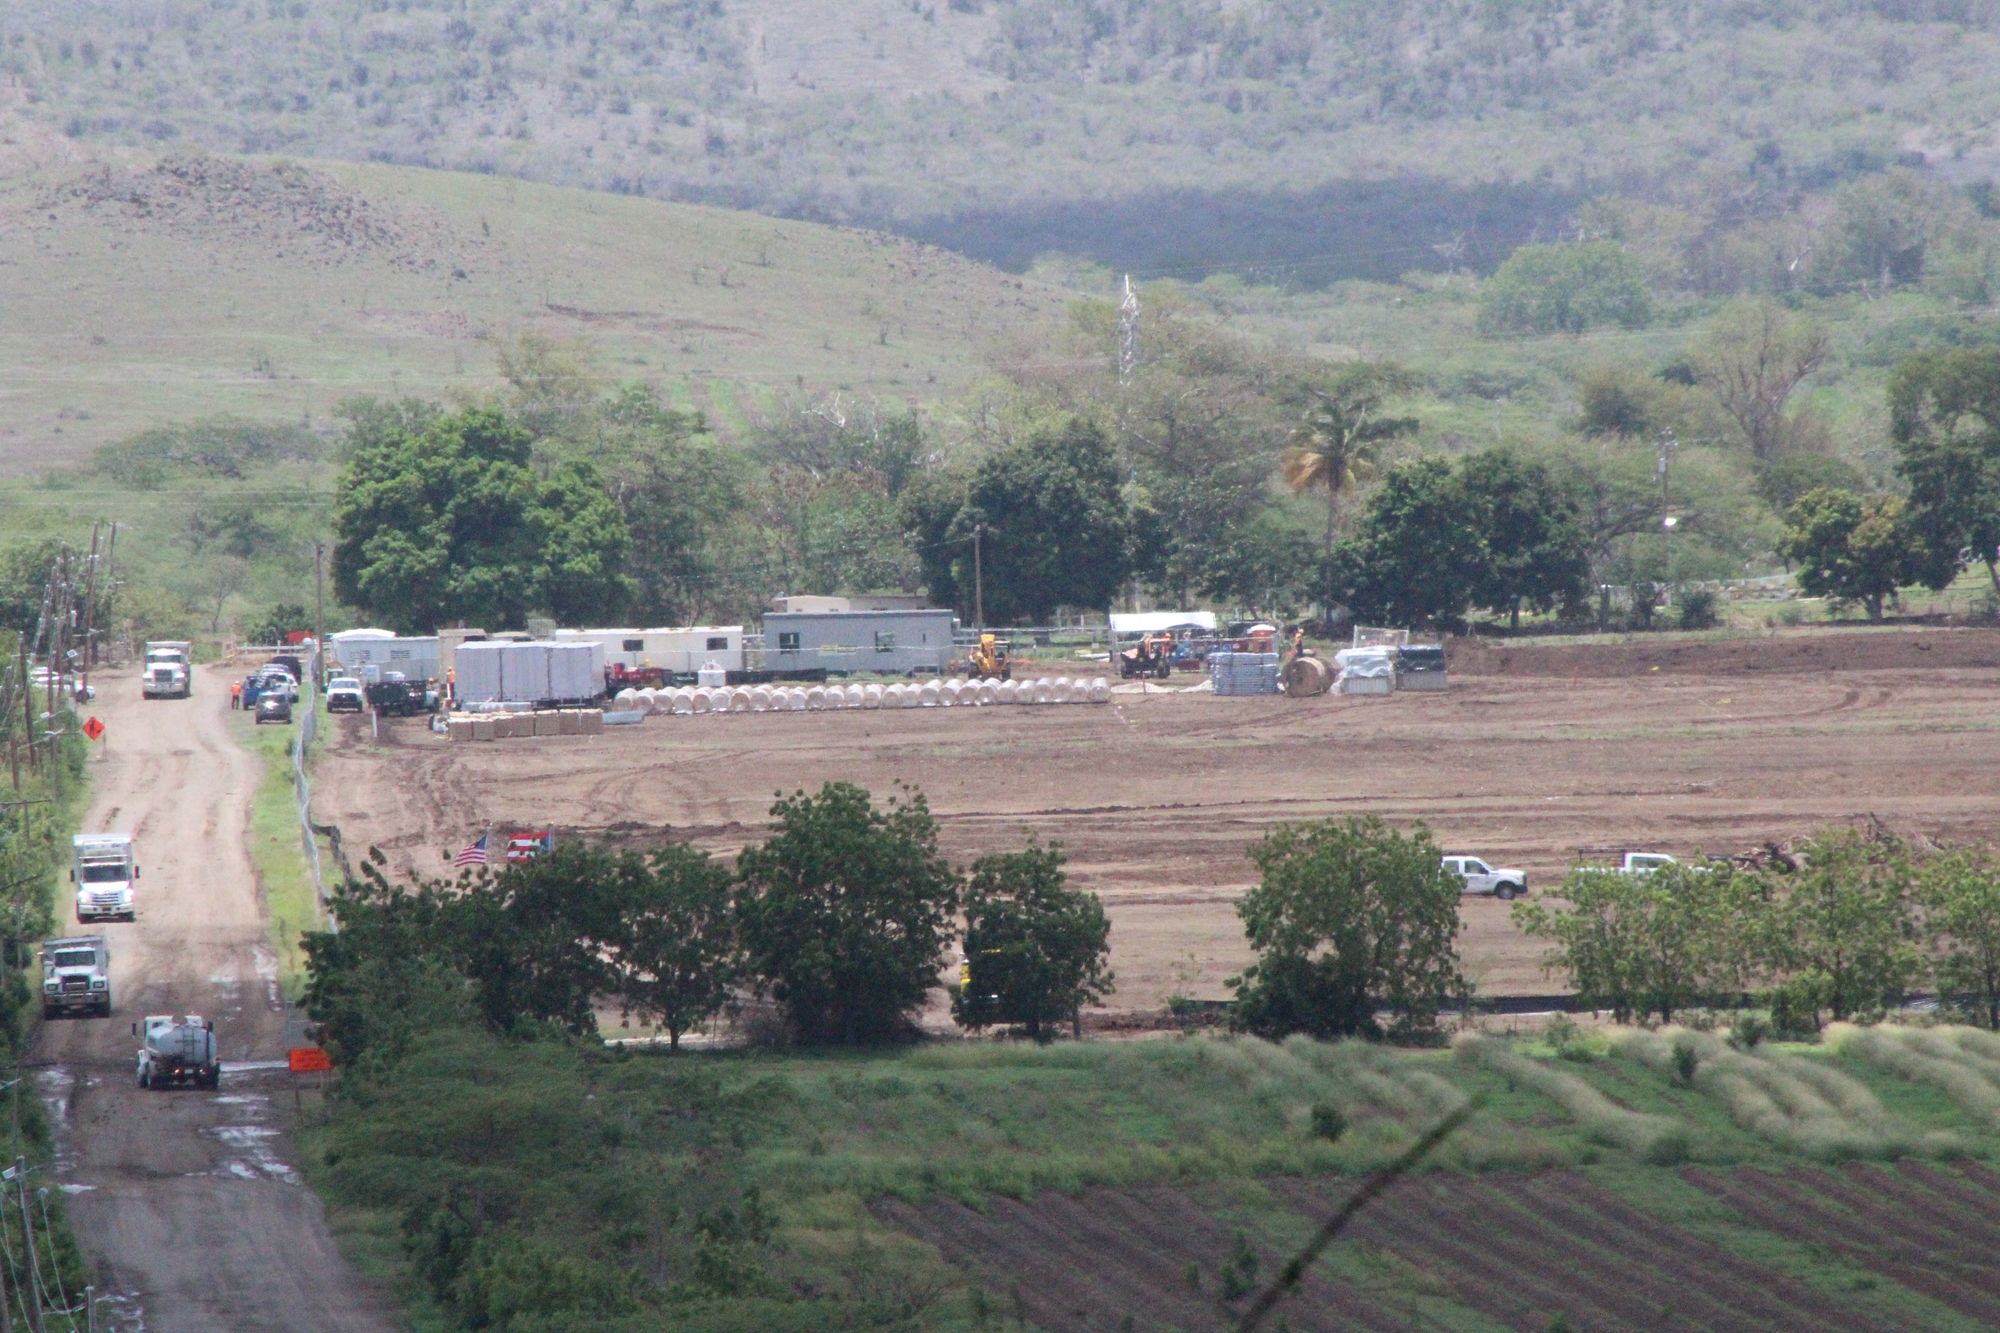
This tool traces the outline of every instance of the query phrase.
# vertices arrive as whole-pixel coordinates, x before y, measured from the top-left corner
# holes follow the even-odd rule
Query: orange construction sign
[[[290,1071],[294,1073],[319,1072],[331,1071],[332,1065],[331,1058],[325,1049],[314,1046],[291,1048],[288,1052],[288,1063]]]
[[[93,742],[100,740],[106,732],[106,727],[97,717],[92,716],[85,723],[82,729],[85,735]]]

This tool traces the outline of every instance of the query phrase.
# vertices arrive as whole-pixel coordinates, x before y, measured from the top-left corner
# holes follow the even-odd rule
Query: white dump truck
[[[191,644],[186,641],[149,641],[145,647],[145,662],[142,680],[142,698],[188,698],[191,694]]]
[[[179,1015],[149,1015],[132,1029],[143,1040],[137,1054],[137,1083],[142,1088],[156,1088],[188,1083],[211,1090],[219,1086],[220,1068],[212,1021],[195,1014]]]
[[[64,1013],[77,1012],[107,1016],[112,1010],[108,943],[103,935],[51,939],[41,945],[42,977],[42,1009],[45,1018],[52,1018]]]
[[[124,834],[84,834],[73,837],[73,862],[69,877],[76,886],[76,916],[80,923],[109,919],[136,921],[135,883],[141,873],[135,859],[132,837]]]

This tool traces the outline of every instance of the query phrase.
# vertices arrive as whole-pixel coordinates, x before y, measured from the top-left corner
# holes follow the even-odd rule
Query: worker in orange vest
[[[241,706],[242,682],[238,680],[232,680],[230,687],[231,710],[238,710]]]

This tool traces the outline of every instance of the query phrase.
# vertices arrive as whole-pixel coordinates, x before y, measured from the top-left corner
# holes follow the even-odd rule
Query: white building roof
[[[1142,613],[1111,613],[1108,619],[1113,633],[1149,634],[1182,627],[1191,626],[1211,631],[1217,628],[1217,619],[1214,613],[1205,611],[1162,611]]]

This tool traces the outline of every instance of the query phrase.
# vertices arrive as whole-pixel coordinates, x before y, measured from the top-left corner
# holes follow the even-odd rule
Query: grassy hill
[[[265,0],[84,0],[0,17],[0,91],[25,99],[38,125],[78,140],[404,162],[898,227],[989,257],[1059,249],[1138,269],[1303,261],[1306,280],[1442,266],[1438,244],[1488,263],[1513,240],[1566,228],[1575,191],[1728,198],[1739,214],[1768,208],[1770,191],[1816,190],[1904,161],[1956,182],[1993,174],[2000,91],[1986,75],[2000,54],[2000,5],[1991,0],[1773,0],[1728,6],[1653,0],[1312,6],[1285,0],[1196,0],[1168,6],[1085,0],[593,0],[552,10],[490,0],[328,0],[308,5]]]
[[[0,179],[0,363],[7,366],[6,413],[0,419],[0,471],[41,470],[158,424],[224,413],[314,423],[346,395],[404,393],[440,397],[493,385],[497,348],[524,331],[590,341],[609,374],[664,385],[679,404],[705,409],[722,429],[740,428],[774,405],[778,393],[840,389],[897,400],[927,396],[975,377],[988,340],[1042,324],[1062,310],[1064,293],[890,236],[468,174],[198,154],[91,153],[17,134],[11,174]]]

